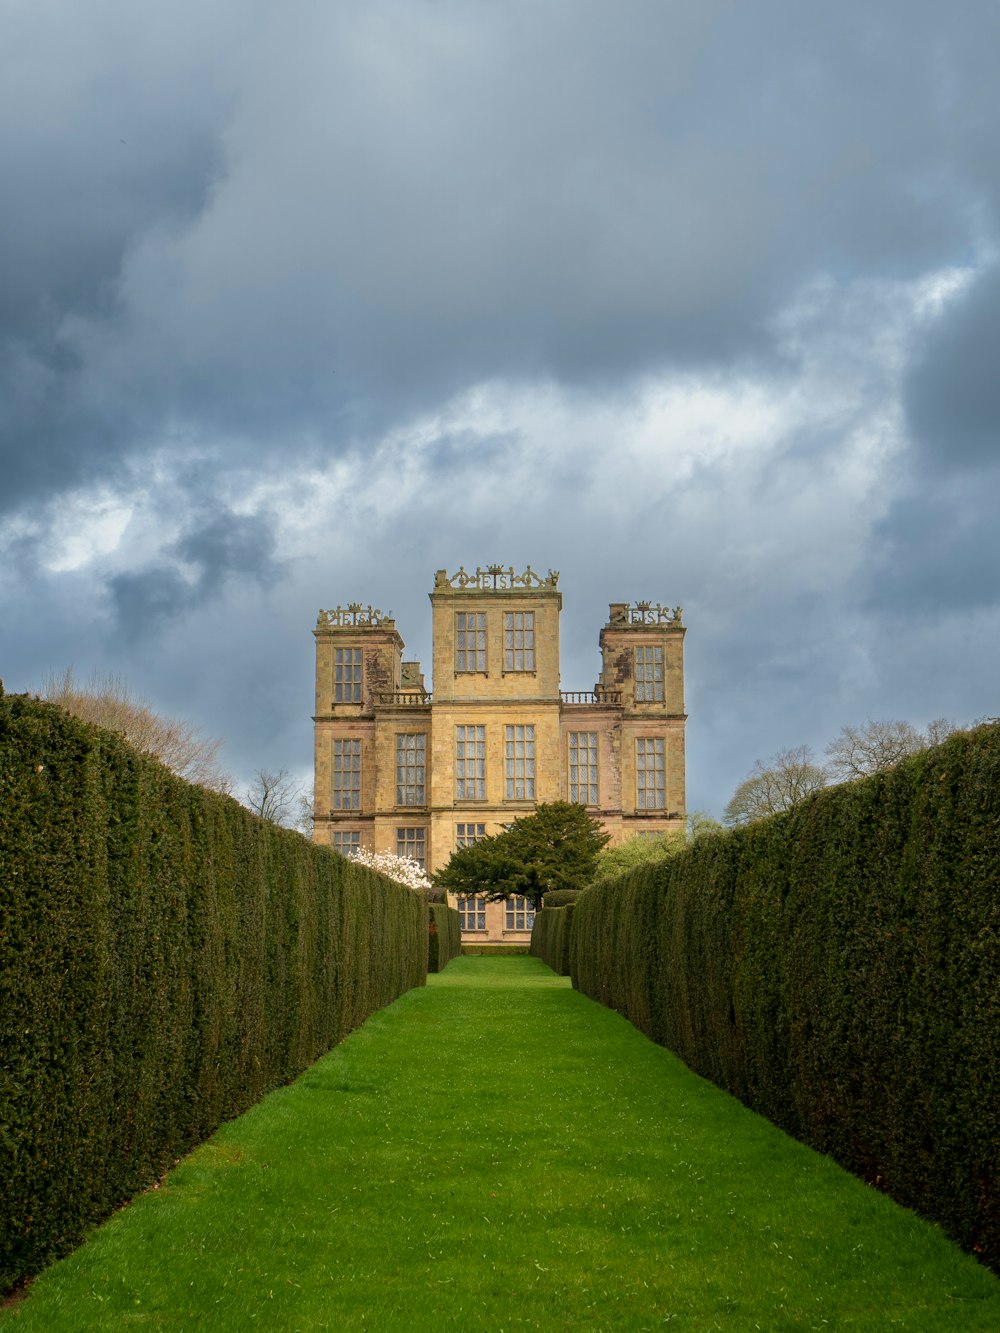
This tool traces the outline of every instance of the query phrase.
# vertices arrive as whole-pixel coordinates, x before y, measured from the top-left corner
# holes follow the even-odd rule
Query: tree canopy
[[[460,896],[482,895],[492,900],[523,895],[539,910],[545,892],[554,889],[580,889],[592,882],[598,854],[610,837],[581,804],[559,802],[538,805],[534,813],[514,822],[509,828],[454,853],[446,866],[435,877],[440,888]]]
[[[612,846],[606,846],[599,852],[594,876],[595,882],[612,878],[639,865],[668,858],[684,848],[688,844],[685,833],[678,831],[657,837],[634,836]]]

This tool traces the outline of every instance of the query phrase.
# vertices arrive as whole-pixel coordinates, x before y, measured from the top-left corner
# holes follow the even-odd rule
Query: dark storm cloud
[[[111,577],[108,584],[119,628],[125,638],[135,640],[148,636],[161,623],[200,606],[217,592],[226,579],[232,577],[253,581],[265,587],[272,583],[279,568],[274,559],[274,536],[270,520],[264,515],[245,516],[223,511],[192,528],[166,552],[184,564],[183,572],[171,563]]]
[[[200,600],[198,586],[191,588],[174,568],[162,567],[135,573],[122,574],[112,578],[109,585],[119,626],[125,638],[134,640],[144,637],[159,622],[170,619]]]
[[[357,597],[397,609],[411,650],[426,653],[426,593],[435,568],[492,559],[565,570],[568,685],[586,689],[598,670],[594,633],[611,599],[648,595],[691,604],[692,803],[723,804],[742,771],[712,800],[694,795],[747,745],[745,766],[785,744],[828,740],[878,677],[927,675],[903,629],[868,651],[883,608],[922,626],[927,607],[996,605],[988,455],[997,406],[986,349],[996,345],[997,278],[986,273],[929,328],[908,377],[907,414],[917,447],[895,436],[898,382],[915,288],[932,273],[980,265],[997,241],[1000,9],[993,0],[888,0],[875,6],[708,0],[510,0],[492,6],[449,0],[150,3],[146,0],[37,0],[6,6],[0,25],[0,536],[11,535],[0,583],[5,669],[29,683],[66,662],[122,669],[163,705],[234,737],[233,767],[309,763],[309,630],[318,607]],[[647,376],[727,399],[718,417],[672,407],[628,450],[632,403]],[[951,658],[957,690],[970,673],[957,636],[927,649]],[[483,420],[452,398],[476,387],[487,401]],[[813,414],[790,400],[818,398]]]
[[[867,604],[875,609],[913,615],[939,615],[1000,606],[1000,527],[997,522],[997,498],[1000,493],[1000,466],[996,462],[972,475],[936,476],[893,500],[884,519],[876,526],[873,558],[867,570],[868,583]]]
[[[213,590],[229,573],[251,577],[262,582],[269,582],[274,573],[274,536],[268,519],[262,515],[240,515],[232,513],[220,513],[189,533],[177,543],[176,550],[181,559],[199,568],[199,581],[206,590]]]
[[[201,211],[216,163],[216,137],[229,82],[204,78],[200,43],[216,32],[216,23],[193,11],[177,22],[151,7],[97,0],[85,10],[56,3],[5,7],[0,32],[0,175],[4,183],[0,254],[0,514],[28,499],[48,496],[109,471],[162,420],[143,411],[141,401],[124,401],[117,385],[89,375],[69,335],[73,320],[112,321],[121,317],[116,287],[131,247],[151,229],[183,225]]]
[[[929,468],[929,485],[940,479],[940,474],[1000,463],[1000,268],[993,267],[970,284],[926,333],[909,368],[904,399],[910,431],[919,448],[920,460]]]
[[[663,365],[724,365],[772,353],[766,319],[813,271],[913,273],[953,258],[996,197],[983,124],[996,111],[991,72],[982,54],[998,24],[993,5],[892,4],[861,12],[834,5],[602,3],[470,7],[462,3],[355,5],[219,6],[214,22],[184,3],[164,12],[107,0],[74,22],[68,5],[24,7],[12,45],[0,162],[13,207],[1,262],[8,307],[0,333],[6,424],[0,442],[7,474],[4,508],[92,477],[113,477],[124,459],[160,447],[173,431],[226,441],[229,458],[267,460],[309,447],[344,448],[482,378],[551,377],[596,388]]]

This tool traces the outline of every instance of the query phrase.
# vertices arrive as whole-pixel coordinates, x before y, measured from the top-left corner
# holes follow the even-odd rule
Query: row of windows
[[[455,792],[456,800],[486,800],[486,756],[485,725],[465,725],[456,727]],[[505,729],[505,800],[535,800],[535,728],[531,725],[506,725]],[[425,805],[426,734],[422,733],[398,733],[396,739],[396,804],[404,807]],[[598,732],[574,732],[569,735],[568,769],[570,801],[590,805],[598,805]],[[665,743],[663,737],[639,737],[636,742],[637,809],[648,810],[665,808]],[[335,739],[333,743],[332,806],[335,810],[361,809],[361,739]]]
[[[487,668],[487,613],[473,612],[458,612],[455,623],[455,673],[485,673]],[[504,643],[504,672],[533,672],[535,668],[535,635],[534,612],[504,612],[503,617]]]
[[[486,613],[456,613],[455,648],[455,673],[486,673]],[[504,672],[533,672],[535,668],[534,612],[504,612]],[[647,645],[634,648],[635,680],[635,697],[636,701],[659,702],[664,701],[664,659],[662,645]],[[336,648],[334,664],[334,702],[360,703],[362,699],[362,650],[358,648]]]
[[[426,829],[399,827],[396,831],[396,854],[410,857],[423,865],[426,858]],[[333,830],[330,843],[334,850],[347,857],[361,848],[361,830]],[[486,837],[485,823],[458,823],[456,831],[456,848],[460,849],[472,845]]]
[[[535,914],[533,906],[524,897],[516,896],[504,900],[505,913],[504,928],[508,930],[524,931],[532,929]],[[458,898],[458,908],[462,932],[486,931],[486,899],[482,897]]]
[[[426,829],[417,827],[413,828],[399,827],[396,831],[397,854],[407,856],[423,865],[426,858]],[[361,848],[361,830],[333,830],[331,837],[331,847],[346,858]],[[485,823],[459,823],[456,827],[456,850],[461,850],[486,838]],[[633,836],[640,838],[662,839],[662,831],[640,831]],[[467,899],[461,901],[471,904],[480,900]],[[486,928],[469,926],[468,928]]]

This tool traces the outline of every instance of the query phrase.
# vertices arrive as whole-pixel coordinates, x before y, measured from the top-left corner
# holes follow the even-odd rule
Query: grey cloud
[[[930,479],[947,472],[996,464],[1000,459],[1000,267],[993,267],[970,285],[929,329],[909,367],[904,399],[910,430],[918,446],[920,460],[930,468]]]
[[[227,441],[229,455],[244,461],[302,449],[303,438],[343,449],[483,378],[547,376],[596,388],[667,364],[724,366],[773,352],[766,319],[812,272],[913,272],[948,259],[969,240],[973,203],[994,200],[997,182],[973,130],[996,106],[978,50],[997,22],[990,5],[959,5],[965,17],[909,2],[855,15],[838,6],[663,6],[650,0],[472,10],[463,4],[284,6],[280,17],[235,6],[213,24],[192,7],[175,8],[161,55],[123,5],[104,2],[100,43],[71,27],[77,49],[61,48],[41,9],[32,35],[49,38],[50,63],[35,99],[74,71],[54,125],[23,86],[24,107],[0,154],[14,164],[24,218],[6,255],[17,294],[7,332],[5,384],[15,422],[1,446],[12,470],[7,504],[89,474],[112,474],[123,458],[146,452],[175,425]]]
[[[180,571],[174,563],[163,563],[147,569],[114,575],[107,581],[120,633],[128,640],[145,639],[163,624],[206,603],[218,594],[227,578],[243,579],[267,588],[274,580],[281,565],[275,563],[273,526],[267,515],[239,515],[224,510],[206,518],[165,551],[165,555],[183,563],[186,568]]]
[[[197,599],[197,589],[192,590],[174,568],[162,567],[115,576],[109,582],[114,608],[121,631],[127,640],[134,640],[144,637],[159,622],[173,618]]]
[[[867,568],[865,602],[870,609],[920,617],[1000,607],[1000,531],[996,518],[996,498],[1000,491],[1000,467],[995,464],[970,476],[942,478],[904,492],[894,499],[876,529],[873,556]]]
[[[266,516],[219,513],[177,543],[176,550],[181,559],[196,564],[200,571],[200,584],[206,593],[215,590],[223,578],[230,573],[266,582],[272,579],[275,571],[273,562],[274,542],[272,527]]]
[[[653,595],[706,608],[692,619],[692,803],[722,804],[731,790],[705,795],[744,748],[748,765],[784,743],[824,743],[848,717],[817,698],[839,688],[828,624],[854,649],[888,606],[918,623],[927,605],[995,606],[996,549],[987,502],[997,475],[921,494],[938,458],[986,469],[997,408],[979,352],[996,344],[997,281],[990,276],[927,335],[911,373],[906,407],[921,452],[871,484],[890,488],[872,562],[849,607],[831,560],[829,605],[816,591],[746,594],[765,574],[778,511],[796,498],[748,463],[745,510],[726,490],[733,460],[703,463],[679,491],[666,442],[631,513],[588,511],[572,441],[538,442],[538,468],[507,472],[517,439],[452,435],[420,460],[436,482],[386,518],[362,485],[332,502],[331,523],[351,534],[292,570],[278,562],[269,518],[235,515],[228,480],[376,450],[381,435],[482,380],[557,382],[599,407],[640,375],[693,368],[717,383],[762,371],[793,382],[810,358],[788,352],[774,315],[820,273],[835,291],[799,338],[846,383],[860,384],[854,329],[884,317],[861,302],[850,327],[835,328],[837,294],[863,278],[913,278],[985,251],[997,236],[1000,11],[993,0],[891,0],[879,5],[563,0],[472,7],[463,0],[388,0],[380,4],[182,0],[156,8],[129,0],[55,1],[5,12],[0,54],[0,173],[6,194],[0,264],[0,516],[36,510],[86,482],[127,490],[162,468],[184,522],[101,585],[91,569],[50,577],[24,537],[14,553],[24,576],[0,604],[7,672],[56,651],[83,669],[104,652],[173,711],[236,736],[245,768],[297,760],[268,748],[277,729],[308,755],[310,626],[317,607],[355,596],[395,608],[410,649],[426,656],[427,589],[435,567],[496,558],[564,569],[568,688],[588,688],[598,669],[594,635],[612,597]],[[837,413],[791,442],[773,466],[783,480],[835,454],[855,421]],[[912,638],[881,647],[886,679]],[[615,440],[606,441],[607,492],[616,486]],[[877,396],[862,384],[859,421]],[[259,708],[230,696],[233,678]]]

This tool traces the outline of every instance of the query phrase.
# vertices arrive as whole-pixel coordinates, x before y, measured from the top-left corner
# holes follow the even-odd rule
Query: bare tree
[[[827,782],[826,771],[815,762],[811,749],[804,745],[780,752],[773,757],[766,766],[758,760],[753,770],[739,785],[725,809],[723,817],[724,823],[730,826],[747,823],[760,818],[787,810],[807,796],[825,786]]]
[[[300,791],[296,803],[296,809],[293,826],[306,836],[312,838],[314,830],[315,808],[314,790],[312,786],[307,790]]]
[[[283,767],[275,773],[263,768],[257,770],[254,780],[245,793],[244,804],[258,816],[270,822],[284,826],[298,826],[299,806],[304,794],[290,776],[287,769]]]
[[[124,677],[110,673],[93,673],[86,685],[78,683],[71,667],[60,675],[51,674],[42,687],[41,696],[87,722],[119,733],[137,750],[158,759],[180,777],[213,790],[231,793],[233,780],[220,768],[218,757],[222,740],[206,738],[195,725],[181,720],[158,715],[145,702],[132,694]]]
[[[929,724],[926,733],[922,733],[908,722],[895,720],[874,721],[870,719],[861,727],[845,726],[827,748],[826,753],[829,758],[828,771],[833,780],[842,781],[870,775],[891,766],[929,746],[941,743],[957,730],[953,721],[940,717]]]
[[[961,729],[952,719],[942,717],[933,720],[928,724],[926,736],[928,746],[934,746],[942,743]]]

